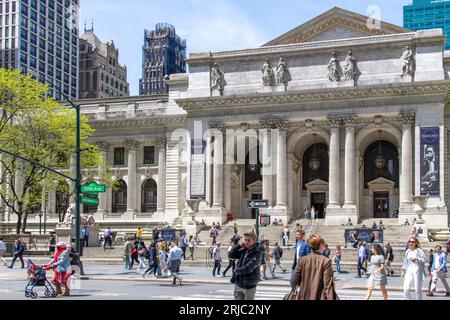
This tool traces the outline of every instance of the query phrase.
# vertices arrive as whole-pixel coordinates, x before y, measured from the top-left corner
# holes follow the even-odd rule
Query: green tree
[[[66,175],[71,176],[68,166],[68,159],[74,156],[76,143],[75,116],[74,110],[64,106],[47,96],[48,87],[15,70],[0,69],[0,110],[2,114],[0,121],[0,144],[1,148],[48,167],[61,169]],[[3,154],[0,159],[0,163],[3,167],[0,183],[0,195],[5,204],[18,218],[16,233],[25,232],[28,215],[32,208],[42,201],[42,197],[34,190],[38,190],[65,179],[37,165]],[[83,168],[98,168],[101,160],[98,147],[86,142],[95,132],[89,125],[89,118],[82,115],[80,124],[81,132],[82,164]]]

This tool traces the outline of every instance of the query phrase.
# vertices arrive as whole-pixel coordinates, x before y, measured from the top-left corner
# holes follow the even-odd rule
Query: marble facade
[[[95,221],[112,219],[172,222],[181,217],[185,223],[191,218],[185,199],[201,198],[197,220],[225,222],[228,212],[241,219],[251,219],[254,213],[247,206],[247,200],[263,198],[269,200],[270,208],[261,211],[284,222],[303,217],[303,210],[317,203],[328,225],[342,225],[350,218],[354,222],[376,217],[393,218],[397,210],[399,223],[416,218],[410,195],[421,195],[421,128],[439,127],[439,193],[430,197],[423,217],[429,228],[448,228],[448,192],[450,185],[448,142],[450,123],[448,99],[450,67],[450,53],[444,52],[445,38],[439,29],[414,32],[382,22],[379,29],[368,29],[367,17],[335,8],[259,48],[218,52],[192,53],[188,61],[189,74],[172,75],[168,81],[170,87],[169,96],[151,97],[134,97],[80,101],[84,113],[91,117],[96,133],[92,142],[102,145],[102,156],[111,163],[114,147],[125,146],[127,162],[122,166],[112,166],[111,173],[117,179],[123,179],[128,187],[126,209],[120,216],[111,214],[112,199],[111,190],[102,196]],[[147,178],[157,182],[157,208],[153,213],[140,213],[142,185]],[[264,64],[269,58],[275,76],[279,59],[284,59],[290,77],[283,76],[282,83],[267,81]],[[371,174],[378,148],[383,148],[393,154],[377,167],[383,174]],[[155,146],[157,160],[154,165],[143,165],[142,147]],[[406,63],[402,58],[406,46],[413,48],[414,58],[410,74],[402,75]],[[200,139],[204,154],[200,166],[192,164],[194,145]],[[249,140],[255,141],[261,162],[253,166],[247,160],[251,148]],[[216,65],[222,73],[221,85],[213,88],[210,70]],[[243,153],[233,153],[240,139],[244,136]],[[376,212],[379,203],[384,207]]]

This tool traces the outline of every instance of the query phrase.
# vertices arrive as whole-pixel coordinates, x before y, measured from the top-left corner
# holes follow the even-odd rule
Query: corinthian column
[[[110,145],[105,142],[99,144],[100,152],[100,156],[101,162],[99,166],[99,178],[101,179],[105,176],[106,172],[107,157]],[[99,201],[99,205],[97,211],[97,215],[98,213],[99,217],[103,217],[103,214],[107,212],[107,196],[106,192],[104,193],[99,193],[98,195]]]
[[[340,174],[339,170],[340,158],[340,145],[339,140],[340,120],[331,120],[330,123],[331,128],[330,133],[330,145],[329,164],[330,162],[329,171],[329,208],[340,208]]]
[[[263,199],[268,200],[269,206],[272,206],[273,200],[272,193],[273,195],[272,188],[272,167],[273,163],[272,159],[270,131],[271,130],[265,129],[260,132],[260,136],[262,140],[262,162],[263,166],[262,170],[263,182]]]
[[[293,212],[294,204],[294,154],[292,153],[288,153],[287,156],[287,207],[289,211],[292,215]]]
[[[166,146],[167,144],[165,138],[157,141],[156,145],[159,149],[158,166],[158,178],[157,201],[157,212],[165,212],[166,194]]]
[[[355,157],[355,123],[353,119],[346,119],[345,122],[346,129],[345,150],[345,200],[344,207],[356,207],[356,193],[355,184],[356,180]]]
[[[206,194],[205,196],[205,200],[209,207],[211,206],[213,201],[212,198],[212,183],[213,177],[212,179],[213,172],[212,168],[213,160],[212,155],[211,155],[213,147],[212,146],[211,137],[207,137],[206,142],[206,183],[205,190]]]
[[[134,214],[137,210],[136,198],[137,186],[137,159],[136,155],[138,146],[137,142],[133,141],[129,141],[127,145],[128,149],[128,175],[127,198],[127,210],[126,215]]]
[[[403,124],[402,127],[402,153],[401,158],[402,166],[401,171],[400,200],[400,207],[408,206],[412,206],[412,201],[410,200],[410,196],[413,192],[413,187],[412,183],[413,179],[413,172],[412,168],[413,164],[412,141],[412,125],[414,121],[414,114],[401,114]]]
[[[286,146],[287,140],[286,142],[287,131],[282,128],[278,130],[277,158],[277,202],[276,207],[281,208],[286,208],[287,201],[286,176],[286,161],[287,155],[286,150]]]
[[[214,159],[213,172],[214,176],[213,185],[213,207],[220,207],[220,208],[224,207],[223,198],[223,188],[224,180],[223,182],[224,177],[223,166],[223,134],[221,130],[216,130],[214,137]]]

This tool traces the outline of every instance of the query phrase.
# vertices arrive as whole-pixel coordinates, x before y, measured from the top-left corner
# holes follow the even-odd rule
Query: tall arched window
[[[142,185],[142,191],[141,204],[142,202],[141,208],[141,212],[149,213],[150,212],[155,212],[157,209],[157,186],[156,182],[152,179],[146,179]]]
[[[112,197],[112,213],[122,213],[126,212],[127,208],[127,185],[124,180],[119,180],[113,190]]]
[[[326,182],[330,181],[329,180],[329,163],[328,146],[325,144],[318,143],[309,147],[305,152],[303,158],[303,190],[306,190],[306,184],[315,180],[320,179]]]
[[[387,141],[382,140],[375,142],[368,147],[364,155],[364,177],[365,187],[367,190],[369,182],[381,177],[395,182],[395,188],[399,188],[399,164],[397,148],[391,143]]]

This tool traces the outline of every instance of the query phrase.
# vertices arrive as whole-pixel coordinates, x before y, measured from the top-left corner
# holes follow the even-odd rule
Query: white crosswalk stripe
[[[215,290],[217,291],[212,291],[202,294],[195,294],[183,296],[172,297],[173,300],[233,300],[233,290]],[[256,294],[255,300],[282,300],[284,296],[290,290],[283,287],[266,287],[262,288],[258,288]],[[364,300],[366,292],[365,290],[355,290],[341,289],[343,290],[336,290],[340,300]],[[403,300],[403,294],[400,292],[388,292],[388,296],[389,300]],[[382,300],[383,298],[381,292],[374,291],[371,300]]]

